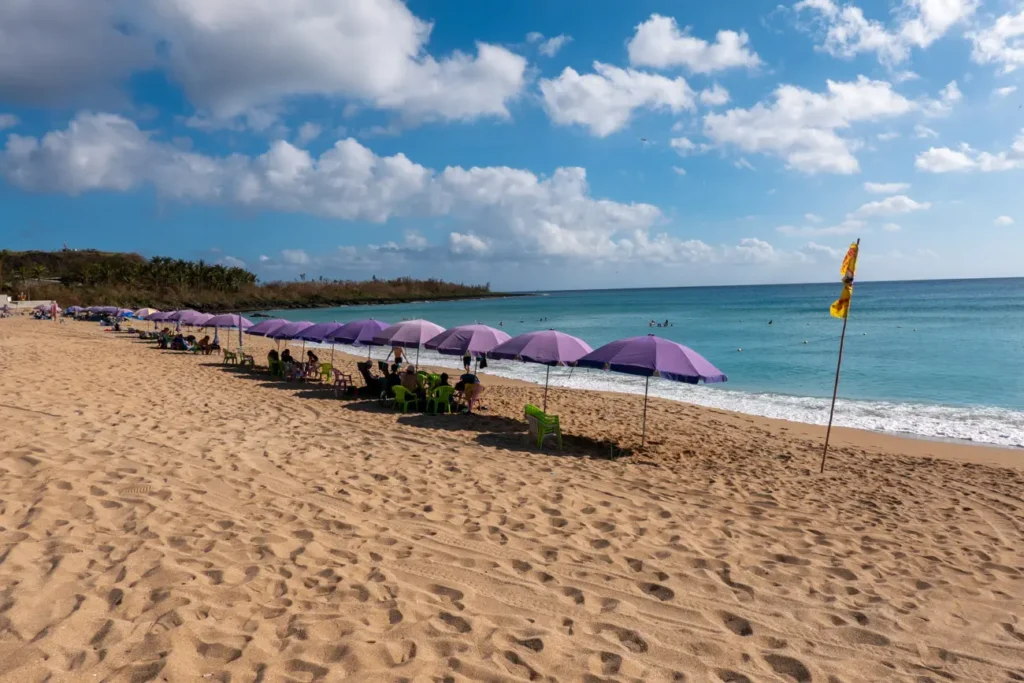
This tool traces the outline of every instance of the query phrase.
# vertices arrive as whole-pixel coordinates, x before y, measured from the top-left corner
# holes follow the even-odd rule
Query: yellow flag
[[[852,279],[855,274],[857,260],[859,249],[859,245],[856,243],[852,243],[842,263],[840,274],[845,279],[847,278]]]
[[[859,245],[856,243],[852,243],[842,263],[840,272],[844,283],[844,287],[840,297],[830,306],[830,312],[832,316],[842,319],[848,316],[852,296],[853,284],[859,250]]]
[[[844,285],[841,297],[831,304],[830,311],[831,315],[837,318],[846,318],[848,314],[852,295],[852,283]]]

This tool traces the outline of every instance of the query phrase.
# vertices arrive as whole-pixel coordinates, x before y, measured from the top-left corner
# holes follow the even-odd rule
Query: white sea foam
[[[929,438],[959,440],[1013,447],[1024,447],[1024,412],[985,406],[957,406],[839,399],[837,403],[834,424],[846,427]],[[655,379],[650,383],[650,395],[715,408],[809,424],[825,424],[828,417],[829,399],[736,391],[717,387],[681,384]],[[644,378],[584,369],[552,368],[550,375],[550,386],[639,394],[644,392]],[[546,370],[544,366],[516,362],[492,361],[487,369],[490,374],[543,384]],[[462,368],[460,358],[420,351],[421,361],[432,366]],[[366,355],[366,348],[337,346],[339,350],[356,355]],[[378,348],[373,350],[373,359],[383,359],[387,352]],[[415,360],[416,352],[412,351],[409,359]]]

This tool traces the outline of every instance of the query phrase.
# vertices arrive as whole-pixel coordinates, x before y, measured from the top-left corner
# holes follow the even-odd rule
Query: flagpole
[[[835,375],[833,395],[831,403],[830,413],[820,469],[823,474],[827,455],[837,396],[839,380],[845,340],[845,335],[847,327],[850,308],[852,308],[852,295],[847,305],[846,315],[844,315],[844,320],[839,348],[836,375]],[[860,240],[859,237],[856,243],[859,249]]]

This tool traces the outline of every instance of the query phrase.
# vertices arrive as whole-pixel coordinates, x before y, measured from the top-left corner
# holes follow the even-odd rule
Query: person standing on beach
[[[404,349],[399,346],[394,346],[385,361],[386,362],[391,359],[392,355],[394,356],[394,364],[400,368],[403,363],[403,357]]]

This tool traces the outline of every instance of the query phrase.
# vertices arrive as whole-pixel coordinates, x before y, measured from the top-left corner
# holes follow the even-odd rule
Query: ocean
[[[265,312],[271,316],[295,320],[346,322],[370,317],[390,322],[423,317],[444,327],[475,323],[499,327],[511,335],[539,329],[556,329],[582,338],[595,348],[619,338],[654,333],[694,348],[729,376],[727,384],[693,386],[652,379],[651,395],[751,414],[813,424],[827,423],[842,321],[829,316],[829,305],[840,293],[841,283],[818,284],[549,292],[516,298]],[[1024,278],[1008,279],[858,283],[854,291],[834,424],[896,434],[1024,447]],[[559,368],[551,370],[552,385],[643,394],[643,379],[594,370]],[[545,367],[509,361],[492,361],[487,372],[543,384]],[[459,368],[461,360],[421,351],[422,362]],[[668,328],[649,328],[650,320],[672,323]],[[387,353],[378,347],[372,355],[380,359]]]

